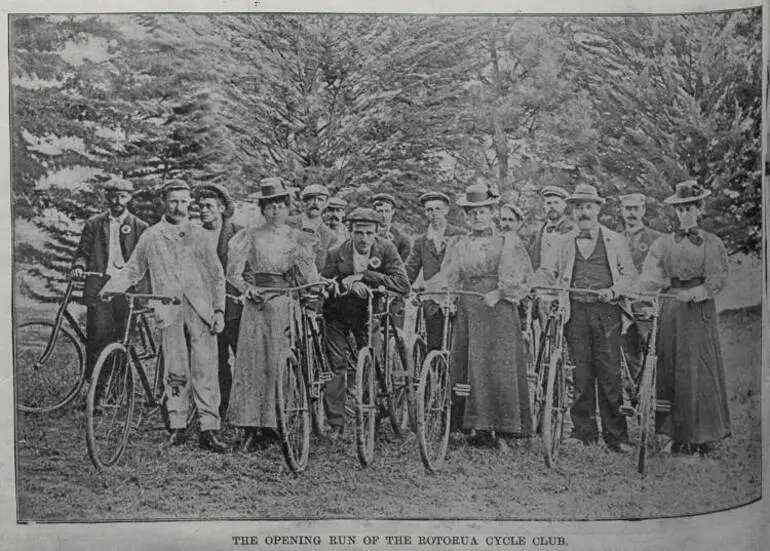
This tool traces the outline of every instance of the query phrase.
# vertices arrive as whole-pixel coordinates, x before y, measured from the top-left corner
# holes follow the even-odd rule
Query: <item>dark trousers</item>
[[[438,309],[431,311],[427,311],[424,316],[426,335],[426,343],[428,351],[441,349],[443,345],[444,314],[442,310]]]
[[[626,419],[618,412],[622,401],[622,386],[619,357],[621,322],[621,313],[617,306],[604,303],[582,303],[572,300],[571,305],[571,317],[565,328],[565,333],[575,364],[575,400],[571,410],[573,425],[573,436],[585,442],[598,441],[599,431],[595,418],[596,406],[595,383],[598,387],[598,400],[604,439],[607,444],[611,446],[628,440]]]
[[[111,343],[122,339],[125,327],[127,308],[127,302],[123,296],[117,296],[108,302],[95,301],[87,310],[86,331],[86,377],[90,379],[94,367],[100,353],[104,347]]]
[[[326,341],[327,355],[333,375],[332,379],[327,382],[325,389],[325,406],[328,425],[335,427],[343,427],[345,422],[345,407],[347,386],[354,384],[355,372],[354,368],[356,359],[353,351],[350,350],[349,335],[352,334],[359,349],[367,343],[367,333],[366,322],[354,325],[345,321],[335,319],[326,322]]]
[[[232,370],[230,362],[230,353],[232,349],[233,357],[237,352],[237,346],[240,324],[240,318],[226,320],[223,331],[218,336],[218,375],[220,394],[220,403],[219,410],[221,419],[226,419],[226,414],[228,409],[232,385]]]

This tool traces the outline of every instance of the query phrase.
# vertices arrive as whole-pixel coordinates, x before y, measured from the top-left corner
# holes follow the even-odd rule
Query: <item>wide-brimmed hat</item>
[[[549,185],[544,187],[540,191],[540,195],[544,198],[550,196],[554,196],[559,197],[565,200],[569,197],[569,192],[562,188],[557,186],[553,186]]]
[[[303,200],[310,197],[317,196],[321,196],[330,197],[331,194],[326,186],[319,184],[312,184],[302,189],[300,197]]]
[[[193,192],[197,200],[199,200],[201,195],[208,194],[212,194],[219,198],[224,203],[225,209],[223,216],[227,218],[233,216],[235,205],[227,189],[222,185],[214,183],[206,183],[196,186]]]
[[[103,184],[102,187],[105,192],[122,192],[133,193],[135,190],[134,186],[132,182],[121,178],[112,178]]]
[[[172,191],[191,191],[190,186],[184,180],[178,179],[173,179],[165,182],[160,190],[160,194],[163,196]]]
[[[646,202],[646,196],[641,193],[633,193],[620,196],[621,205],[626,206],[645,206]]]
[[[351,223],[371,223],[378,224],[382,223],[382,219],[381,215],[371,208],[360,207],[355,209],[345,217],[345,221]]]
[[[695,180],[689,180],[678,183],[676,186],[674,195],[670,196],[663,201],[667,204],[681,204],[699,201],[711,195],[711,191],[704,188]]]
[[[330,197],[326,206],[328,210],[329,208],[336,209],[343,209],[347,207],[348,203],[347,201],[339,197]]]
[[[567,198],[567,202],[594,202],[600,204],[605,203],[605,199],[599,196],[598,192],[595,187],[589,184],[583,184],[585,183],[576,185],[574,193]]]
[[[441,192],[437,191],[430,191],[421,195],[418,200],[424,206],[428,201],[435,200],[443,201],[448,205],[452,202],[449,196]]]
[[[501,209],[506,208],[512,211],[518,217],[520,221],[524,221],[524,215],[523,211],[519,206],[512,202],[508,202],[501,205]]]
[[[290,196],[293,190],[287,186],[283,179],[276,177],[269,177],[261,180],[259,184],[259,194],[255,197],[257,201],[262,201],[275,198]]]
[[[372,199],[372,205],[376,205],[377,203],[388,202],[392,204],[394,208],[397,206],[396,199],[391,195],[387,193],[376,193]]]
[[[466,188],[464,195],[457,200],[457,205],[463,207],[473,207],[495,205],[499,204],[499,196],[493,194],[489,188],[489,186],[483,183],[477,183]]]

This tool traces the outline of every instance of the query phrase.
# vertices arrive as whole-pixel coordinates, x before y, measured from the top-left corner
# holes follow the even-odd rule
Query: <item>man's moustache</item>
[[[580,221],[587,221],[591,220],[591,218],[587,216],[581,216],[577,219]]]

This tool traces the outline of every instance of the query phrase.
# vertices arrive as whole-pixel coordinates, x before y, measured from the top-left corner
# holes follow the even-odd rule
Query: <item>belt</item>
[[[705,284],[705,278],[701,277],[684,280],[677,278],[670,278],[670,289],[689,289]]]
[[[249,275],[249,278],[254,286],[261,287],[268,287],[289,288],[291,285],[286,274],[274,273],[254,273]]]

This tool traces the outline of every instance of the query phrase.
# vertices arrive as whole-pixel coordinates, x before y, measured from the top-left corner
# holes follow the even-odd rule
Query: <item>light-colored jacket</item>
[[[121,292],[136,283],[149,271],[153,294],[172,297],[186,298],[204,321],[209,324],[213,323],[214,312],[225,310],[225,275],[216,250],[216,245],[207,231],[199,225],[187,221],[177,225],[169,224],[164,217],[160,222],[146,230],[141,236],[129,260],[123,269],[105,285],[103,292]],[[181,305],[161,305],[157,302],[154,306],[160,327],[167,327],[179,314]]]
[[[543,261],[536,273],[536,281],[537,285],[555,286],[565,288],[570,287],[574,269],[576,250],[575,240],[580,231],[576,228],[563,236],[552,249],[550,253]],[[610,270],[612,275],[613,287],[616,293],[622,293],[639,276],[634,264],[625,237],[601,225],[599,229],[605,245]],[[569,306],[567,305],[567,319],[569,319]],[[624,316],[624,326],[629,321]]]

